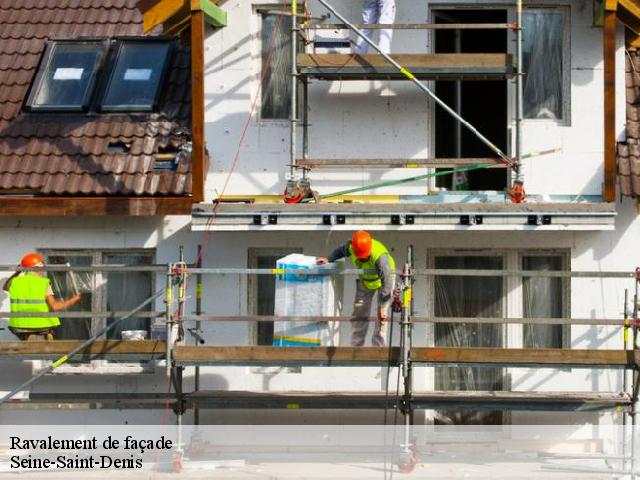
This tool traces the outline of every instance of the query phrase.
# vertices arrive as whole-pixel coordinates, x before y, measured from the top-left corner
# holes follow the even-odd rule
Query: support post
[[[604,188],[603,197],[606,202],[615,202],[616,190],[616,159],[615,108],[615,65],[617,16],[616,11],[616,2],[607,1],[604,20],[603,38],[604,74]],[[610,7],[609,3],[614,3]]]
[[[191,159],[192,167],[192,196],[194,204],[205,200],[206,156],[204,134],[205,110],[204,81],[204,21],[205,15],[202,10],[191,11],[191,113],[192,149]]]
[[[195,292],[196,290],[196,306],[195,304],[196,315],[202,315],[202,274],[199,272],[196,276]],[[197,392],[200,390],[200,366],[195,366],[194,385],[194,391]],[[202,268],[202,253],[203,255],[202,244],[197,246],[196,268]],[[199,408],[197,404],[194,404],[193,408],[194,414],[194,425],[199,425]],[[196,333],[200,336],[202,322],[199,320],[196,321]],[[196,345],[201,344],[196,336],[194,340]]]
[[[292,24],[291,31],[291,92],[290,135],[290,177],[294,179],[296,165],[297,137],[297,124],[298,120],[297,113],[297,84],[298,80],[297,59],[297,46],[298,22],[297,18],[298,10],[298,5],[297,0],[292,0],[291,7],[291,20]]]
[[[173,284],[172,280],[173,270],[173,264],[169,264],[167,270],[166,276],[165,297],[165,305],[166,309],[165,313],[166,341],[166,349],[165,353],[166,363],[166,371],[167,377],[171,378],[172,353],[173,331],[173,322],[172,318],[173,302]]]
[[[522,157],[522,131],[523,109],[523,78],[522,47],[523,37],[522,35],[523,29],[522,25],[523,21],[523,4],[522,0],[516,0],[516,85],[515,138],[515,159],[516,179],[523,181],[523,167],[521,163]]]
[[[412,328],[411,320],[412,294],[412,279],[413,247],[409,246],[407,252],[407,259],[401,276],[403,284],[402,289],[401,334],[403,338],[401,356],[402,354],[402,371],[404,388],[403,403],[403,410],[405,427],[402,448],[399,460],[399,470],[408,472],[413,469],[415,461],[412,449],[411,428],[413,417],[412,392],[412,375],[411,352]]]

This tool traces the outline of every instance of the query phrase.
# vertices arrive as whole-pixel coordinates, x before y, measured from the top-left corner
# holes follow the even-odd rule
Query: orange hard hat
[[[30,268],[39,266],[43,266],[45,262],[43,257],[37,253],[33,252],[30,252],[23,257],[21,261],[21,266],[28,268]]]
[[[371,255],[372,247],[372,239],[369,233],[365,231],[360,230],[353,234],[351,243],[354,254],[357,258],[362,260],[367,258]]]

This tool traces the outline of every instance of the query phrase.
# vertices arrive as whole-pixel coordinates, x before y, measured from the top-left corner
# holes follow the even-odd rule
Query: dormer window
[[[131,38],[107,40],[55,40],[48,43],[25,105],[26,110],[36,112],[86,112],[93,111],[116,112],[149,112],[155,109],[175,41],[157,38]]]

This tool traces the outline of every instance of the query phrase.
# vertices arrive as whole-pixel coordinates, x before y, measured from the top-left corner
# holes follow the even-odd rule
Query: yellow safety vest
[[[11,312],[22,313],[40,313],[49,312],[49,308],[46,300],[47,293],[50,283],[48,278],[39,276],[31,273],[27,273],[12,279],[9,290]],[[9,322],[10,327],[22,329],[43,329],[56,327],[60,325],[60,320],[56,317],[37,317],[39,318],[12,317]]]
[[[382,281],[376,272],[376,264],[379,258],[383,255],[388,255],[390,268],[395,272],[395,261],[385,246],[380,242],[372,238],[372,249],[370,257],[365,261],[360,260],[355,255],[351,243],[349,245],[348,250],[349,256],[354,266],[359,269],[375,271],[372,273],[361,274],[360,277],[365,287],[370,290],[376,290],[382,287]]]

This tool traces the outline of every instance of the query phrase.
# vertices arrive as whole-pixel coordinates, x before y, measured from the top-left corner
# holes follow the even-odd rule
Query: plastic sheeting
[[[292,83],[291,78],[291,18],[264,14],[262,20],[261,48],[262,64],[265,71],[262,95],[261,119],[288,119],[290,115],[290,103]]]
[[[276,276],[275,315],[280,316],[336,316],[339,310],[333,277],[326,275],[307,275],[285,274]],[[336,330],[334,325],[326,322],[311,322],[277,321],[274,325],[273,344],[277,346],[332,346],[336,344]],[[278,260],[276,265],[278,269],[293,269],[336,268],[333,264],[321,266],[316,265],[317,258],[300,254],[292,254]]]

